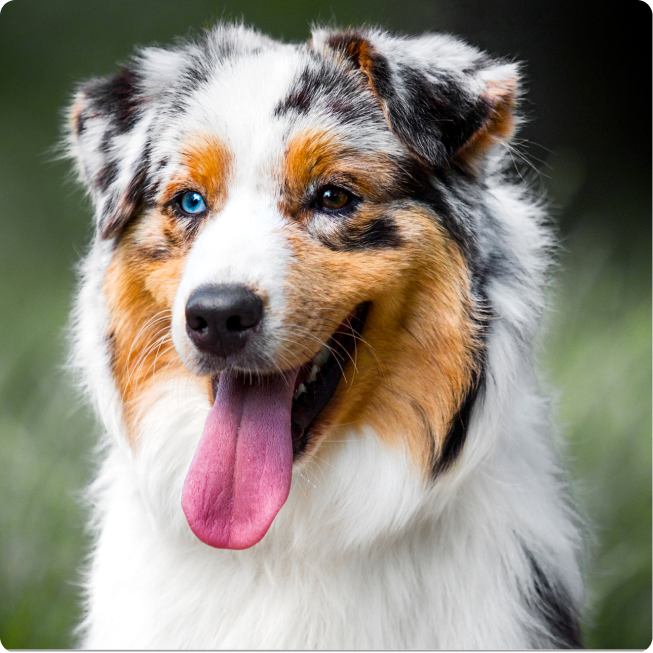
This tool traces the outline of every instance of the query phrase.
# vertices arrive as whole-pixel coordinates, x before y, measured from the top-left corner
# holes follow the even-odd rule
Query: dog
[[[548,401],[538,389],[532,361],[533,343],[543,311],[543,292],[555,244],[542,201],[509,171],[511,139],[519,123],[520,69],[516,63],[495,59],[450,35],[397,36],[380,29],[315,29],[308,43],[284,45],[240,24],[218,24],[199,37],[168,48],[142,48],[116,75],[80,85],[69,113],[66,145],[95,208],[95,236],[83,262],[72,322],[74,365],[103,425],[101,465],[89,492],[95,538],[85,581],[85,615],[79,629],[81,647],[96,649],[309,649],[511,649],[580,647],[579,617],[584,591],[579,562],[583,531],[552,443]]]

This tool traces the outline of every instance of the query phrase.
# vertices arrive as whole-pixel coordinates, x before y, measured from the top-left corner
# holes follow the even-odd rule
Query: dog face
[[[315,32],[309,45],[280,45],[242,27],[217,27],[202,42],[170,50],[147,49],[117,76],[83,85],[72,108],[71,147],[96,208],[98,238],[113,242],[102,284],[108,318],[106,333],[113,377],[120,396],[130,445],[137,452],[143,438],[157,437],[142,425],[166,379],[198,386],[211,407],[183,491],[182,504],[190,526],[198,537],[212,546],[245,549],[261,539],[288,496],[292,469],[335,441],[340,428],[370,427],[386,445],[406,448],[418,474],[425,478],[450,464],[462,443],[460,431],[482,379],[483,311],[477,238],[481,230],[471,209],[494,145],[510,135],[516,80],[514,66],[498,64],[448,36],[401,40],[379,32]]]

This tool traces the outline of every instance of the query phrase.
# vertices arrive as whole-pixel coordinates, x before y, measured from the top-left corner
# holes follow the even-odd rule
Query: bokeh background
[[[12,0],[0,12],[0,639],[6,648],[67,648],[75,645],[71,632],[79,616],[79,573],[88,544],[80,498],[92,472],[97,425],[72,388],[63,367],[67,351],[65,327],[75,282],[75,265],[89,241],[90,211],[81,191],[70,179],[68,163],[53,160],[52,149],[60,137],[63,111],[78,80],[114,72],[138,44],[165,43],[221,19],[242,19],[279,39],[304,40],[313,21],[344,26],[368,23],[407,33],[435,30],[456,33],[493,54],[510,56],[525,63],[527,95],[522,107],[529,121],[520,134],[514,158],[514,172],[548,194],[561,237],[560,268],[552,280],[547,327],[539,356],[542,384],[556,394],[556,423],[560,425],[559,447],[573,481],[574,493],[592,530],[585,565],[589,596],[582,629],[589,648],[646,648],[651,642],[651,11],[644,2],[591,3],[568,0],[387,0],[329,1],[112,0]]]

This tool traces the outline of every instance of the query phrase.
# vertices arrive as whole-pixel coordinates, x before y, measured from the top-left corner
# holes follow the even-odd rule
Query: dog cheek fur
[[[231,154],[220,140],[208,134],[196,134],[181,145],[181,163],[177,176],[167,184],[158,206],[145,211],[130,222],[116,240],[114,254],[104,280],[104,287],[109,315],[111,369],[123,402],[123,415],[131,447],[137,447],[138,432],[145,431],[139,424],[157,400],[163,381],[173,379],[189,382],[201,387],[209,400],[212,396],[209,381],[194,377],[183,364],[172,342],[171,331],[172,309],[177,291],[192,244],[206,224],[201,220],[183,222],[172,214],[169,205],[176,194],[191,187],[199,187],[215,213],[223,207],[226,200],[231,164]]]
[[[105,275],[103,287],[109,316],[109,331],[112,335],[110,344],[112,373],[123,402],[123,415],[131,447],[138,447],[139,421],[147,412],[156,397],[157,386],[163,379],[183,378],[192,383],[203,383],[188,373],[172,343],[170,331],[173,302],[184,266],[188,248],[170,249],[163,260],[151,256],[153,236],[149,231],[157,224],[159,232],[163,232],[168,221],[165,216],[155,212],[146,219],[136,223],[124,232],[117,246]]]
[[[327,440],[338,440],[342,430],[339,425],[369,425],[385,445],[405,448],[415,468],[426,478],[439,457],[451,422],[473,381],[480,342],[470,294],[470,276],[462,253],[428,209],[411,206],[391,212],[404,244],[397,248],[356,252],[332,252],[298,231],[292,239],[293,265],[288,275],[287,295],[289,313],[302,329],[309,329],[316,341],[312,346],[316,351],[355,306],[365,301],[372,302],[361,341],[357,343],[354,362],[347,359],[342,362],[347,383],[341,385],[320,418],[320,432],[330,434]],[[289,343],[290,354],[299,358],[307,353]],[[294,326],[290,323],[287,328],[291,340]]]

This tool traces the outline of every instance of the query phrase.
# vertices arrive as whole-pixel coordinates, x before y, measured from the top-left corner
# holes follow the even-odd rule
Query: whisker
[[[158,346],[160,347],[167,339],[171,338],[171,333],[167,332],[156,340],[148,345],[143,351],[134,365],[131,370],[127,381],[127,385],[131,385],[132,379],[135,373],[140,370],[148,355]],[[156,333],[162,332],[160,331]]]
[[[162,372],[160,373],[158,379],[155,375],[153,370],[152,376],[153,382],[151,387],[147,393],[144,398],[138,397],[139,398],[134,397],[132,400],[132,403],[136,403],[137,401],[141,401],[148,398],[155,389],[159,379],[164,377],[167,370],[174,360],[173,357],[166,365]],[[174,343],[172,345],[166,348],[160,355],[162,356],[166,354],[170,350],[174,349]],[[177,399],[179,402],[178,387],[179,387],[177,384]],[[179,377],[177,377],[177,383],[179,383]],[[148,370],[149,373],[149,367]]]
[[[168,318],[164,314],[168,313],[172,314],[172,309],[166,309],[161,311],[160,311],[147,320],[147,321],[141,328],[133,340],[127,358],[128,361],[131,356],[132,351],[137,341],[141,334],[148,326],[152,326],[157,323]],[[151,321],[156,320],[153,322]]]
[[[154,350],[155,346],[158,342],[158,346],[156,346],[156,353],[153,361],[142,376],[140,380],[135,387],[136,388],[144,382],[149,373],[150,369],[155,368],[157,359],[160,354],[160,350],[163,345],[168,342],[169,334],[160,339],[150,348],[150,352]],[[175,344],[171,344],[166,350],[167,351],[173,348]],[[141,369],[145,362],[145,356],[140,367]]]
[[[315,356],[314,352],[310,349],[303,343],[289,338],[285,338],[281,336],[277,336],[280,340],[294,344],[299,346],[303,348],[308,354],[311,359]],[[294,355],[301,364],[301,360],[297,355],[289,351],[286,347],[282,347]],[[301,334],[296,334],[299,335]]]
[[[377,372],[382,378],[386,378],[387,369],[384,363],[383,363],[372,345],[359,333],[354,329],[351,323],[349,325],[352,335],[356,341],[360,341],[368,350],[374,361]],[[342,323],[335,320],[328,319],[324,320],[327,324],[330,322],[338,326]],[[327,308],[319,309],[316,310],[337,310]],[[386,368],[385,373],[382,368]]]
[[[336,351],[331,347],[314,336],[307,331],[304,335],[312,339],[328,349],[332,352],[337,363],[341,370],[342,375],[345,380],[345,383],[348,383],[344,370],[341,364],[340,365],[339,357]],[[303,333],[296,333],[291,331],[292,335],[301,336]]]
[[[282,345],[280,345],[281,349],[294,356],[299,364],[303,363],[302,362],[300,358],[293,352],[286,347]],[[287,342],[291,342],[294,344],[299,344],[297,345],[301,344],[281,337],[279,338]],[[290,364],[288,360],[283,357],[289,364],[290,367]]]
[[[312,334],[311,332],[298,325],[294,325],[294,329],[301,329],[301,333],[296,333],[293,335],[300,335],[303,333],[317,342],[320,343],[334,354],[335,357],[338,353],[334,348],[323,342]],[[345,352],[349,357],[355,365],[354,360],[346,349],[338,341],[339,348],[345,351]],[[344,360],[344,357],[337,356],[343,360]]]

